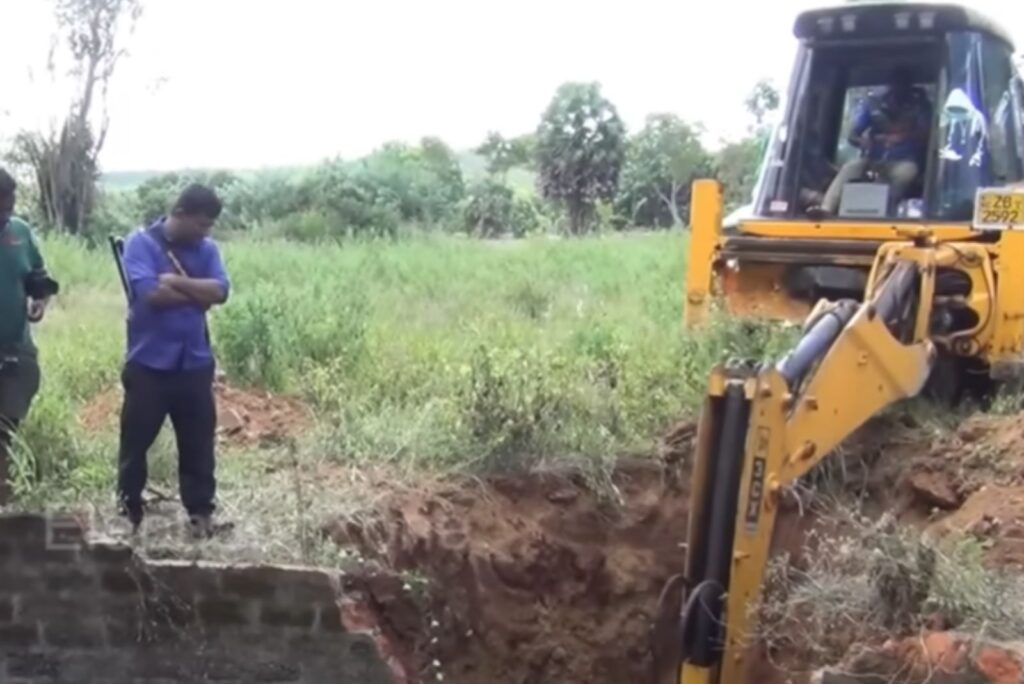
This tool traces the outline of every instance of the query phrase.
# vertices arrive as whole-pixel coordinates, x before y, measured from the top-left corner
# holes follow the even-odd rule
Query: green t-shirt
[[[24,221],[12,217],[5,228],[0,228],[0,347],[22,351],[34,351],[28,322],[26,295],[24,284],[26,276],[34,270],[43,268],[43,260],[36,244],[30,228]]]

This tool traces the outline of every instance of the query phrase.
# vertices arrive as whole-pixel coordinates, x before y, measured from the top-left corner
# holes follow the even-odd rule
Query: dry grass
[[[894,635],[913,633],[938,618],[948,628],[983,638],[1010,640],[1024,638],[1024,604],[1006,598],[1023,595],[1024,579],[984,567],[979,542],[969,538],[933,540],[912,529],[899,527],[888,514],[873,522],[849,508],[840,507],[822,515],[819,527],[833,532],[811,536],[803,567],[793,567],[788,556],[777,558],[769,569],[759,626],[759,637],[774,651],[795,655],[803,668],[811,669],[840,661],[852,644],[877,642]]]

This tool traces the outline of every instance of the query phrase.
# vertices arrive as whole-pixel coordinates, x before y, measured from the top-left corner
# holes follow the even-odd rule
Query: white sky
[[[595,0],[146,0],[146,11],[115,78],[110,95],[111,131],[101,161],[105,170],[166,169],[194,166],[254,167],[314,162],[331,156],[357,157],[388,140],[415,140],[424,135],[438,135],[458,150],[477,144],[491,128],[511,136],[532,130],[558,85],[569,80],[598,80],[633,131],[649,112],[667,111],[706,125],[711,140],[740,135],[749,121],[742,102],[757,78],[768,77],[785,85],[795,45],[790,28],[797,11],[822,2],[797,0],[605,0],[605,9]],[[45,64],[52,26],[49,0],[0,0],[0,138],[60,111],[61,97],[29,73]],[[1024,4],[1016,0],[967,0],[1011,28],[1019,45],[1024,46]]]

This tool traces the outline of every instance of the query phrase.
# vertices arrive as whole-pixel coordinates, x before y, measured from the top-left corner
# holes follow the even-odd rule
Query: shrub
[[[534,204],[527,200],[517,197],[509,187],[492,179],[488,179],[480,182],[471,188],[462,207],[462,226],[464,231],[476,237],[491,238],[507,235],[522,237],[529,233],[536,231],[539,225],[538,215]]]

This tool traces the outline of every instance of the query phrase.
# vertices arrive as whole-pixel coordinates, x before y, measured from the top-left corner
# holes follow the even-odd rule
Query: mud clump
[[[823,684],[934,684],[1019,684],[1022,680],[1024,649],[1019,645],[988,643],[953,632],[937,631],[901,639],[894,639],[877,648],[855,648],[845,663],[836,672],[824,671],[815,679]]]
[[[264,391],[236,388],[220,380],[214,384],[218,416],[218,437],[222,443],[239,446],[254,446],[278,444],[312,425],[312,412],[297,398],[274,395]],[[101,392],[88,402],[78,415],[79,423],[89,432],[101,432],[115,430],[118,423],[123,397],[122,389],[118,386]]]

